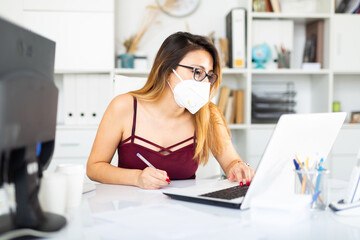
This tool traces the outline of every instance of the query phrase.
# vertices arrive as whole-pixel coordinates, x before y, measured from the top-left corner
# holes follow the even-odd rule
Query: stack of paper
[[[262,223],[267,224],[271,224],[283,226],[288,226],[305,220],[310,218],[311,195],[290,194],[279,194],[281,193],[273,194],[267,193],[257,197],[252,200],[250,209],[252,222]]]
[[[129,207],[118,211],[106,212],[92,215],[95,221],[95,225],[86,229],[86,233],[93,237],[98,236],[102,239],[213,239],[214,234],[222,233],[224,236],[231,231],[239,231],[242,226],[241,222],[236,219],[218,216],[191,209],[181,205],[169,204],[148,204],[143,206]],[[242,236],[248,240],[250,236]]]

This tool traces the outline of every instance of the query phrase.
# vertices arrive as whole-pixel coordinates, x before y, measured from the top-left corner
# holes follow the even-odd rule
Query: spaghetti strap
[[[189,138],[177,143],[166,148],[166,149],[170,149],[174,147],[178,146],[186,142],[192,140],[190,139],[194,139],[194,136],[193,136]]]
[[[118,167],[128,169],[138,169],[143,170],[148,166],[135,156],[138,152],[145,157],[148,161],[159,169],[165,170],[171,179],[195,179],[195,173],[198,167],[198,162],[194,160],[195,148],[195,139],[193,143],[186,144],[186,141],[192,141],[193,136],[169,147],[163,147],[146,139],[136,135],[137,102],[137,98],[134,97],[133,104],[133,120],[132,127],[127,134],[131,135],[119,143],[117,150],[118,156]],[[145,122],[145,127],[148,126]],[[185,144],[183,146],[179,144]]]
[[[154,146],[160,149],[162,150],[160,151],[171,151],[167,149],[169,148],[166,148],[159,145],[148,140],[138,136],[134,136],[134,138],[136,137],[138,139],[144,142]]]
[[[133,120],[131,136],[130,136],[119,144],[122,145],[126,144],[127,141],[132,140],[130,141],[133,145],[135,142],[135,138],[146,143],[154,146],[160,149],[160,151],[174,152],[173,151],[169,149],[171,149],[187,142],[187,141],[191,141],[189,140],[194,139],[194,145],[196,142],[196,133],[194,130],[194,136],[188,138],[184,140],[172,145],[168,147],[163,147],[148,140],[141,137],[135,135],[136,126],[137,108],[137,101],[136,97],[133,97],[134,99],[133,107],[134,111],[133,116]]]
[[[135,134],[136,125],[136,121],[137,105],[137,100],[135,96],[134,98],[134,108],[133,121],[132,132],[132,136],[136,135]],[[132,138],[132,143],[134,140],[134,138]]]

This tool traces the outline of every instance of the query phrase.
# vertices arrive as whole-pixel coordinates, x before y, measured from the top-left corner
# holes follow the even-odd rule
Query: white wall
[[[23,4],[23,0],[0,0],[0,17],[4,18],[13,22],[17,24],[22,25],[23,21],[22,10]]]
[[[203,0],[195,12],[186,18],[181,18],[171,17],[162,12],[158,15],[159,23],[152,26],[144,36],[139,46],[138,53],[143,55],[147,55],[150,63],[151,64],[162,42],[171,34],[178,31],[185,31],[187,30],[186,26],[190,26],[190,32],[195,34],[208,35],[215,30],[215,37],[225,37],[225,18],[228,13],[234,6],[241,7],[247,7],[247,1],[224,0],[218,1],[220,0]],[[148,4],[157,6],[155,1],[143,0],[118,0],[115,4],[115,20],[116,48],[118,54],[123,53],[125,49],[122,45],[123,41],[133,34],[135,34],[140,27],[143,20],[144,22],[144,10]]]

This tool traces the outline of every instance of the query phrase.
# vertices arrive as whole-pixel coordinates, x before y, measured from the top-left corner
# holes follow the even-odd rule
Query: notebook
[[[317,156],[326,159],[345,119],[347,113],[314,113],[312,114],[285,114],[281,116],[275,128],[268,144],[256,169],[255,175],[249,187],[241,188],[237,182],[231,182],[226,179],[206,184],[195,185],[190,187],[175,189],[171,189],[162,193],[174,199],[227,207],[233,208],[248,209],[253,198],[259,195],[267,192],[278,193],[293,193],[295,180],[293,160],[296,155],[307,157],[312,157]],[[244,195],[233,198],[226,198],[217,196],[222,192],[218,192],[232,187],[234,192],[244,191]]]

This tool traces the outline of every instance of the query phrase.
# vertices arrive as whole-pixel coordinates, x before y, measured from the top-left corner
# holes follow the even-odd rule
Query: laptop
[[[345,119],[347,113],[315,113],[313,114],[286,114],[281,116],[276,126],[260,161],[253,179],[250,186],[240,187],[238,182],[231,182],[226,179],[206,184],[200,184],[188,187],[163,191],[164,194],[174,199],[239,209],[248,209],[252,199],[261,194],[270,192],[273,193],[294,193],[294,188],[295,180],[293,160],[295,155],[307,157],[317,156],[326,159]],[[223,194],[229,191],[233,193]]]

